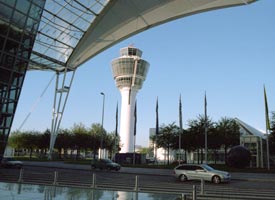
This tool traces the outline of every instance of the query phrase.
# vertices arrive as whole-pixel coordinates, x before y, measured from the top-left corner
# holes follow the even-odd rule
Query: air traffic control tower
[[[112,63],[112,72],[117,86],[120,91],[122,99],[121,102],[120,128],[121,150],[120,153],[130,153],[134,152],[134,113],[136,97],[137,92],[141,89],[146,77],[149,67],[149,63],[141,58],[142,54],[142,51],[134,47],[131,46],[120,49],[120,57],[113,60]]]

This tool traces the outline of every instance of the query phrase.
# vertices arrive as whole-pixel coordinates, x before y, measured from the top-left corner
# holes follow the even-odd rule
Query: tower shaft
[[[121,98],[122,98],[121,103],[121,108],[120,127],[120,131],[121,147],[121,151],[119,152],[123,153],[134,152],[134,112],[137,90],[132,89],[129,87],[125,87],[121,89],[120,88]]]

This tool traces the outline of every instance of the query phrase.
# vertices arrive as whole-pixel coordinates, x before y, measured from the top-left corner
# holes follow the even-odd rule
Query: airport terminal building
[[[36,0],[34,4],[30,1],[14,1],[16,0],[5,1],[1,0],[0,5],[1,9],[0,14],[0,110],[0,156],[3,155],[7,142],[15,112],[24,80],[25,75],[28,68],[29,62],[40,22],[42,11],[45,2]]]
[[[240,145],[244,146],[249,150],[251,154],[251,158],[250,167],[257,168],[262,168],[266,166],[266,138],[265,134],[237,118],[235,118],[235,122],[236,121],[240,128]],[[155,144],[150,138],[155,135],[155,128],[149,128],[149,148],[153,150],[147,155],[150,157],[157,157],[158,162],[166,162],[169,157],[170,161],[176,161],[179,156],[179,151],[177,150],[170,151],[169,156],[167,154],[166,150],[162,148],[156,148]],[[223,148],[219,150],[215,153],[210,149],[208,149],[208,163],[225,163],[225,157]],[[182,156],[186,154],[186,160],[183,162],[192,163],[196,163],[198,160],[198,151],[185,152],[182,148],[181,152]]]
[[[156,26],[176,19],[211,10],[235,6],[244,5],[255,2],[255,0],[233,0],[229,1],[219,0],[196,1],[196,3],[189,0],[176,0],[172,1],[164,0],[160,1],[112,0],[72,0],[68,1],[58,0],[0,0],[0,90],[0,158],[2,157],[7,143],[17,105],[27,70],[44,70],[51,71],[56,74],[55,98],[53,102],[64,102],[57,105],[54,103],[52,117],[53,115],[51,130],[50,153],[54,147],[55,141],[76,69],[85,62],[101,52],[124,39]]]

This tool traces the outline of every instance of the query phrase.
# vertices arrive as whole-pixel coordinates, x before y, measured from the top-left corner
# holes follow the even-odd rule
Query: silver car
[[[231,180],[231,176],[228,172],[224,171],[216,170],[206,164],[200,164],[202,165],[196,164],[181,164],[183,165],[178,165],[178,166],[174,168],[174,173],[175,177],[181,181],[194,180],[199,180],[203,179],[204,181],[208,181],[218,184],[222,182],[228,182]]]
[[[6,168],[14,168],[12,167],[17,168],[22,168],[23,164],[23,162],[16,160],[12,157],[4,157],[1,162],[0,166]]]

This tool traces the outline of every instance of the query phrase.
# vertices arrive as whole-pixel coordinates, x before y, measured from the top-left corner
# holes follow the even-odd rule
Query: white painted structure
[[[146,77],[149,67],[149,63],[141,58],[142,52],[138,49],[134,47],[131,46],[120,49],[120,57],[113,60],[112,63],[112,72],[117,86],[120,91],[122,99],[121,104],[120,127],[121,150],[120,153],[130,153],[134,152],[134,114],[135,104],[137,92],[141,89]]]
[[[266,164],[265,152],[266,153],[264,146],[266,146],[266,134],[260,131],[244,122],[237,118],[234,119],[240,127],[240,145],[244,146],[250,151],[251,155],[251,161],[250,166],[252,167],[263,168]],[[168,155],[164,148],[156,148],[154,143],[150,138],[155,135],[155,128],[149,128],[149,147],[153,149],[153,152],[148,156],[156,158],[159,163],[167,161]],[[186,163],[197,163],[198,159],[198,151],[191,151],[186,153]],[[224,149],[222,148],[217,151],[217,156],[216,163],[225,163],[224,156]],[[169,154],[170,162],[177,161],[177,156],[178,150],[170,150]],[[210,148],[209,151],[210,158],[214,158],[213,153]],[[209,160],[208,164],[209,163],[214,163],[214,160]],[[185,154],[184,150],[181,154]]]
[[[266,134],[258,130],[244,122],[237,118],[235,118],[235,121],[239,124],[241,136],[240,137],[240,145],[244,146],[249,149],[249,150],[251,154],[251,164],[250,162],[251,167],[263,168],[266,163],[266,159],[264,159],[264,156],[266,152],[263,146],[266,146]]]
[[[153,151],[152,154],[149,155],[149,158],[154,158],[159,164],[163,163],[167,163],[169,157],[169,163],[170,161],[172,162],[176,160],[178,150],[174,150],[170,149],[169,154],[169,156],[167,150],[163,148],[157,148],[155,143],[151,140],[151,137],[156,135],[156,129],[154,128],[150,128],[149,131],[149,149],[150,147]]]

